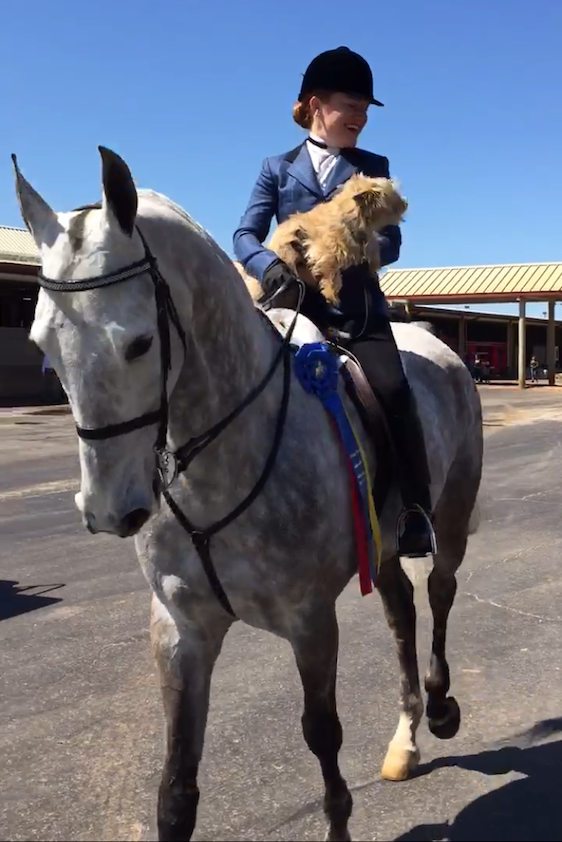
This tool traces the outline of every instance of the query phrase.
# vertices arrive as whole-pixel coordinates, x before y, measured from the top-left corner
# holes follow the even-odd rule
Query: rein
[[[57,281],[38,273],[38,282],[43,288],[55,292],[78,292],[99,289],[149,273],[153,284],[157,315],[157,323],[161,352],[161,390],[159,408],[127,421],[95,428],[85,428],[75,424],[78,437],[88,441],[100,441],[126,434],[157,423],[158,430],[154,447],[161,492],[173,514],[192,539],[212,589],[224,609],[232,616],[236,616],[215,570],[210,553],[210,539],[240,516],[261,493],[274,466],[281,442],[288,411],[291,369],[290,343],[304,296],[304,285],[299,280],[299,300],[294,317],[266,374],[235,409],[204,433],[191,439],[175,451],[167,450],[169,407],[167,386],[171,362],[170,323],[175,327],[186,354],[187,340],[168,286],[142,232],[135,226],[145,249],[144,258],[120,270],[86,279]],[[179,507],[168,490],[180,473],[185,472],[195,457],[216,439],[261,394],[273,377],[282,360],[284,369],[282,398],[277,418],[273,442],[261,475],[248,495],[226,516],[203,529],[193,524]],[[264,302],[263,307],[270,306],[272,300],[284,291],[285,285]],[[272,330],[279,335],[273,324],[264,316]]]

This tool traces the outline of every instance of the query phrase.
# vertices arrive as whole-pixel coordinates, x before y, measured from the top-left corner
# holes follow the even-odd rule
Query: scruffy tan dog
[[[380,270],[380,259],[376,233],[389,224],[399,224],[409,205],[399,192],[395,181],[385,178],[372,178],[357,173],[346,181],[330,200],[319,204],[309,211],[294,214],[276,228],[267,246],[273,251],[306,283],[318,287],[329,303],[337,305],[342,284],[341,271],[367,259],[373,272]],[[258,281],[245,273],[241,265],[236,263],[238,269],[244,278],[253,299],[257,301],[263,292]]]

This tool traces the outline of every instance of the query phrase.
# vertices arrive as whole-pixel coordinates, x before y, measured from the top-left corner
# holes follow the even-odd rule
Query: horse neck
[[[265,375],[279,346],[273,332],[256,310],[244,283],[232,262],[211,238],[192,224],[173,232],[162,231],[162,240],[171,252],[158,260],[168,282],[187,338],[187,353],[169,400],[169,437],[174,448],[205,432],[239,406]],[[269,431],[268,419],[274,419],[280,402],[281,366],[280,371],[256,401],[205,451],[195,460],[189,472],[190,479],[215,475],[217,456],[223,472],[227,462],[235,473],[236,467],[263,457],[255,437],[263,423]],[[167,263],[171,267],[169,279],[163,266]],[[183,353],[176,336],[176,353]]]

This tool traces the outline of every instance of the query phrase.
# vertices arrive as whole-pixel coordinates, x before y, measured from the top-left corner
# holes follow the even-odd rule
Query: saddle
[[[344,372],[344,382],[347,394],[356,408],[365,432],[369,437],[376,452],[376,471],[373,480],[373,487],[372,491],[376,510],[380,513],[385,503],[388,491],[395,477],[394,471],[393,444],[385,413],[379,400],[368,381],[359,362],[342,347],[336,345],[336,349],[339,354]]]
[[[396,478],[395,469],[394,447],[383,406],[368,381],[359,362],[355,358],[345,347],[345,341],[330,331],[324,332],[306,316],[301,315],[299,319],[305,335],[298,337],[301,330],[296,329],[293,339],[298,346],[301,342],[316,341],[322,337],[340,357],[342,374],[346,392],[358,413],[362,427],[373,445],[376,455],[376,467],[372,490],[375,507],[378,513],[382,511],[388,492]],[[278,312],[272,317],[271,311],[266,315],[282,333],[288,326],[294,314],[294,307],[288,306],[284,301],[274,308]]]

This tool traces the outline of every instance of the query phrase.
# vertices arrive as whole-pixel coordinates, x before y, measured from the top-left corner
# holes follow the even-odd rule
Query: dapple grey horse
[[[232,261],[186,212],[160,193],[135,188],[128,166],[118,155],[101,146],[103,201],[71,212],[55,213],[21,175],[14,155],[17,190],[23,217],[40,250],[42,283],[30,336],[50,358],[68,396],[79,438],[81,489],[75,501],[90,532],[134,537],[138,558],[152,592],[151,641],[160,676],[167,730],[167,746],[158,800],[158,836],[164,840],[190,839],[195,826],[199,796],[197,777],[203,750],[212,672],[226,634],[235,619],[283,637],[292,645],[304,692],[303,732],[306,742],[319,761],[324,781],[328,839],[347,839],[353,800],[337,763],[343,735],[336,708],[338,633],[335,601],[357,571],[347,463],[323,405],[305,390],[278,355],[288,311],[271,312],[279,330],[255,307]],[[393,328],[420,411],[430,459],[437,545],[428,587],[434,622],[432,654],[425,682],[429,728],[437,737],[448,738],[458,731],[461,711],[449,691],[449,671],[445,653],[447,620],[456,592],[455,574],[462,561],[473,525],[482,466],[482,422],[480,401],[469,373],[459,357],[434,335],[412,324],[396,324]],[[404,780],[420,760],[415,735],[424,710],[417,665],[413,587],[396,554],[394,526],[401,502],[392,487],[380,516],[384,550],[379,587],[388,622],[396,640],[400,670],[400,716],[381,771],[385,779]],[[188,441],[194,443],[187,468],[178,475],[161,460]],[[292,339],[296,343],[320,338],[311,324],[300,316]],[[218,523],[241,505],[243,510],[207,541],[197,540],[208,525]],[[359,430],[357,412],[342,387],[342,399]],[[363,440],[373,476],[377,467],[371,442]],[[182,515],[196,529],[192,537],[181,523]],[[269,459],[268,478],[259,483]],[[209,428],[221,434],[205,438]]]

